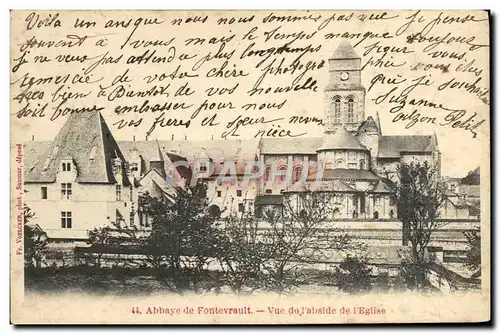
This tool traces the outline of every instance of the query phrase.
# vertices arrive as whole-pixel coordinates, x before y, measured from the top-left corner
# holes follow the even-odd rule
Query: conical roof
[[[390,189],[390,187],[385,183],[381,180],[376,184],[376,185],[371,191],[371,192],[376,193],[394,193],[394,190]]]
[[[357,54],[354,49],[351,45],[347,40],[343,40],[339,46],[337,48],[330,59],[353,59],[360,58]]]
[[[344,127],[340,127],[332,134],[325,134],[323,138],[323,143],[321,147],[316,151],[333,150],[341,149],[350,150],[366,150],[366,148],[360,144],[356,138],[348,131]]]

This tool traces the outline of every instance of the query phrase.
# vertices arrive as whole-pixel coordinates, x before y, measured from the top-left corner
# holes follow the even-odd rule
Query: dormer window
[[[65,161],[64,160],[61,164],[61,170],[64,172],[71,171],[71,162]]]
[[[96,152],[97,148],[97,146],[93,146],[90,153],[89,160],[94,161],[95,159]]]
[[[113,165],[114,173],[117,174],[121,174],[122,172],[122,163],[120,158],[117,158],[113,160]]]
[[[207,166],[205,165],[201,165],[199,169],[201,173],[206,173],[207,171]]]

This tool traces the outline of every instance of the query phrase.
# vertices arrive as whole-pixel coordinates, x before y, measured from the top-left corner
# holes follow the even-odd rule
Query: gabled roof
[[[76,182],[85,183],[116,183],[113,172],[113,159],[120,158],[124,162],[124,158],[118,146],[102,116],[98,111],[81,113],[74,113],[70,115],[56,137],[54,141],[49,144],[42,153],[38,153],[30,165],[25,165],[25,182],[54,182],[62,160],[71,158],[76,166],[77,172]],[[129,182],[126,173],[122,173],[124,184],[128,186]]]
[[[343,40],[337,48],[333,54],[330,59],[353,59],[360,58],[357,54],[352,46],[347,40]]]
[[[402,136],[381,136],[379,142],[379,149],[378,158],[399,158],[402,153],[431,153],[437,149],[434,137],[433,136],[423,135],[406,135]]]
[[[363,146],[362,146],[354,136],[342,126],[338,128],[333,134],[325,134],[324,137],[322,146],[317,151],[328,150],[336,150],[340,149],[351,150],[368,150]]]
[[[200,159],[204,160],[208,156],[212,160],[214,167],[214,173],[219,173],[224,165],[220,162],[233,161],[237,161],[236,167],[238,174],[244,174],[248,161],[254,161],[256,153],[258,155],[259,141],[255,139],[240,139],[236,140],[196,140],[192,141],[184,140],[157,141],[165,157],[176,159],[180,157],[186,160],[190,166],[194,166],[194,163]],[[155,158],[157,154],[155,141],[120,141],[119,144],[125,154],[133,148],[137,148],[144,160],[148,162]]]
[[[364,121],[362,122],[357,131],[358,133],[367,132],[375,132],[380,133],[380,131],[377,123],[373,118],[372,116],[368,116],[368,118]]]

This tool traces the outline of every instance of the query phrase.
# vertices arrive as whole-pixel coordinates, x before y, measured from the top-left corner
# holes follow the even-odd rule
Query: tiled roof
[[[348,131],[344,127],[340,127],[332,134],[325,134],[324,139],[322,145],[317,151],[324,150],[342,149],[355,150],[368,150],[363,146],[362,146],[354,136]]]
[[[263,154],[316,154],[316,150],[321,146],[323,140],[322,137],[305,137],[303,138],[270,138],[262,139],[260,152]]]
[[[343,40],[337,48],[330,59],[351,59],[360,58],[357,54],[352,46],[347,40]]]
[[[338,168],[334,169],[325,169],[322,176],[322,180],[344,179],[355,180],[380,180],[381,178],[373,173],[372,171],[355,169],[347,169]],[[312,181],[316,180],[317,174],[317,170],[308,175],[307,180]]]
[[[62,160],[71,158],[76,166],[77,170],[76,182],[85,183],[115,183],[112,167],[112,160],[117,157],[125,160],[119,148],[102,116],[99,112],[87,112],[85,113],[74,113],[70,115],[53,142],[50,142],[41,152],[43,144],[35,144],[31,142],[26,145],[29,152],[34,153],[34,157],[29,157],[25,163],[25,182],[54,182]],[[123,172],[124,184],[130,184],[124,172]]]
[[[359,192],[358,190],[352,187],[340,180],[332,180],[328,182],[312,182],[310,188],[311,191],[322,191],[343,192]]]
[[[435,141],[433,136],[419,135],[415,135],[411,136],[381,136],[379,143],[379,149],[378,158],[399,158],[402,152],[405,153],[416,153],[425,152],[430,153],[437,149]]]
[[[386,183],[381,180],[376,184],[376,185],[371,191],[371,192],[376,193],[394,193],[394,189],[393,191]]]

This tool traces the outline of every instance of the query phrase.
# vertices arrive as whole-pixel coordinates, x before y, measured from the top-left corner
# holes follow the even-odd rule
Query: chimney
[[[134,134],[133,139],[133,141],[135,141],[135,137],[136,138]]]
[[[171,135],[171,139],[173,142],[174,138],[174,134]]]
[[[187,135],[185,135],[185,140],[187,140]]]
[[[34,141],[34,135],[32,135],[32,141]]]

